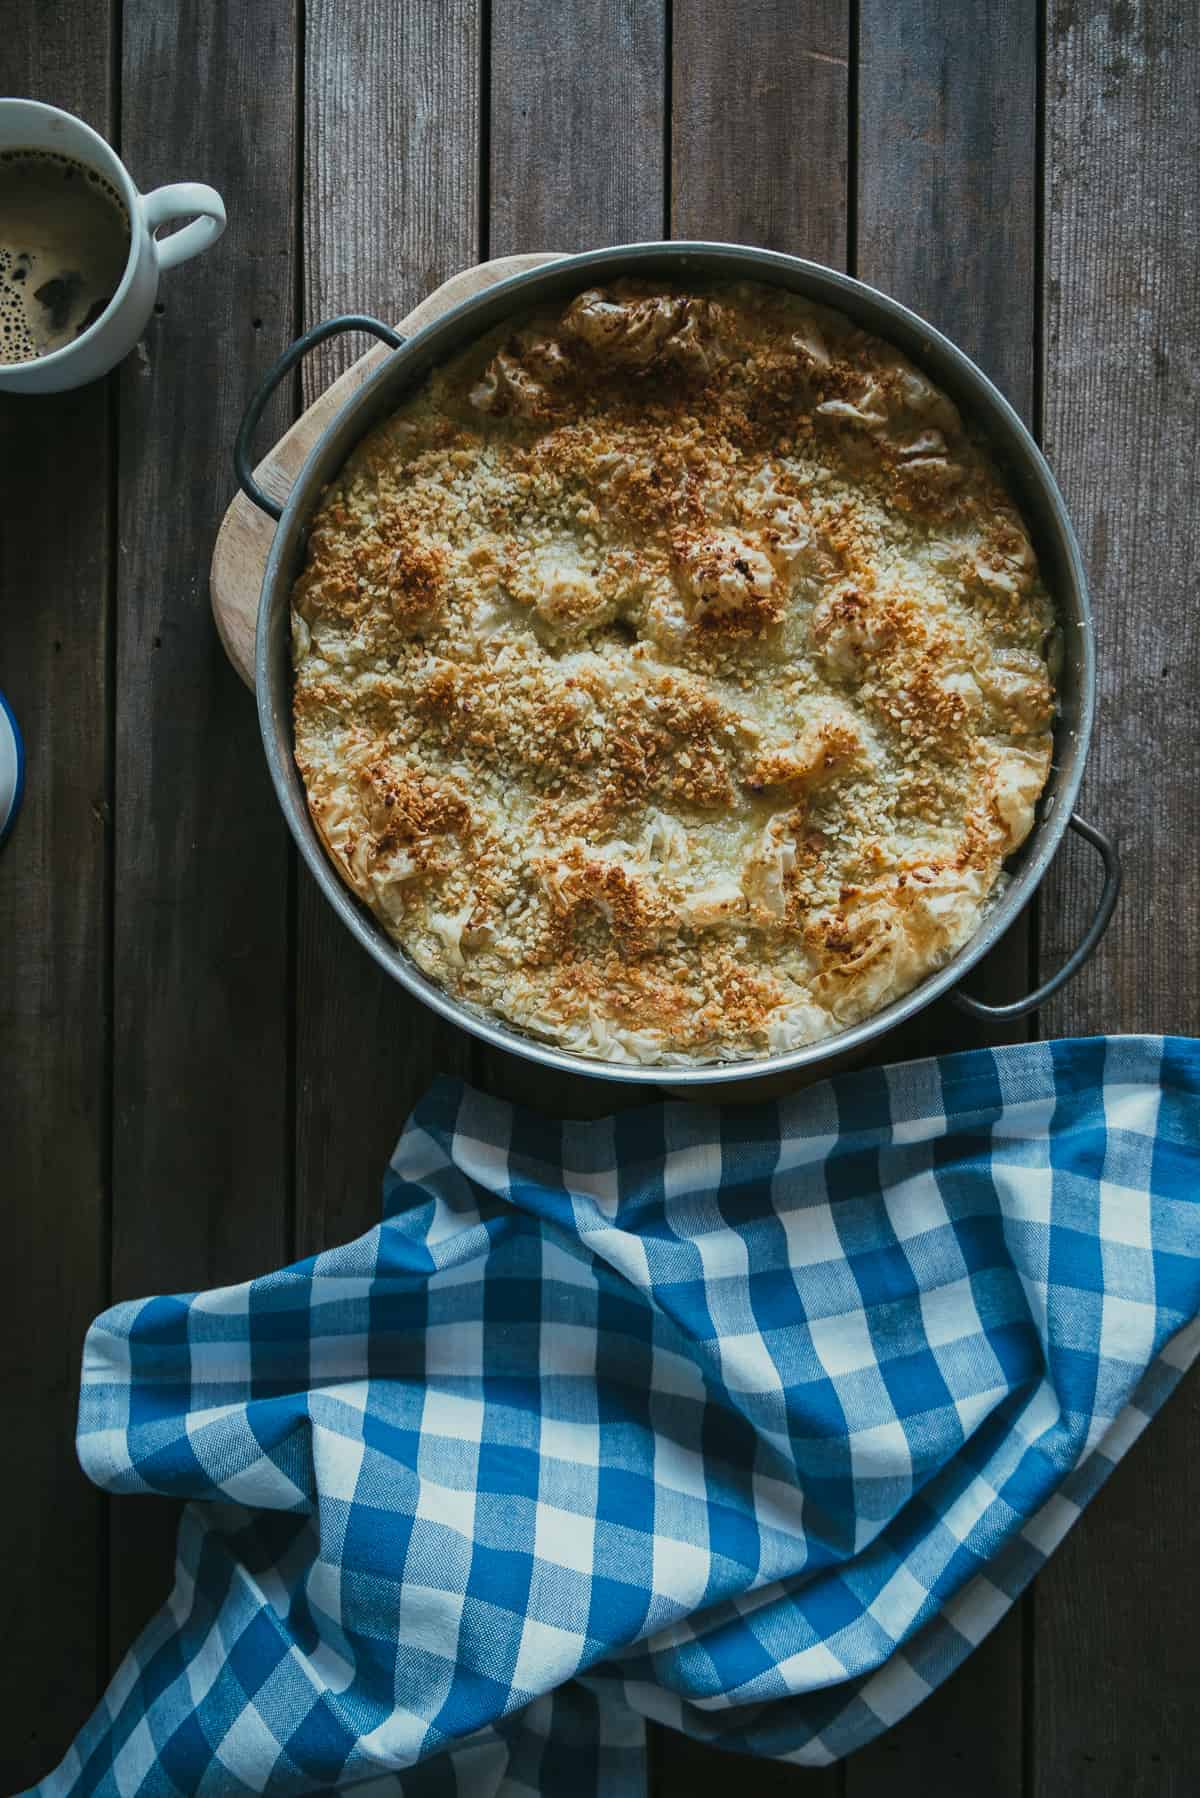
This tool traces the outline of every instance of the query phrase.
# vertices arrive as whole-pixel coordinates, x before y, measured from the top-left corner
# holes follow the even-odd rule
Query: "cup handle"
[[[152,238],[157,227],[177,217],[195,215],[191,222],[162,241],[154,240],[159,269],[166,270],[192,258],[217,240],[225,229],[226,213],[220,194],[206,184],[184,182],[161,187],[142,197],[142,212],[145,225]]]

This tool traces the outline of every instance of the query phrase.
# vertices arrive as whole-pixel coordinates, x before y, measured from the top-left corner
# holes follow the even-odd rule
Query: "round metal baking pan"
[[[952,989],[992,948],[1030,900],[1071,824],[1101,853],[1106,871],[1103,893],[1093,921],[1068,962],[1034,992],[1008,1006],[990,1007],[957,992],[956,1001],[979,1016],[1011,1018],[1036,1008],[1083,964],[1103,933],[1116,902],[1120,873],[1116,852],[1102,832],[1072,816],[1094,721],[1095,656],[1091,612],[1079,547],[1059,489],[1033,438],[1004,397],[961,349],[897,301],[837,271],[776,252],[740,245],[674,242],[624,246],[570,257],[510,278],[465,301],[407,341],[364,316],[330,320],[297,340],[266,378],[247,411],[238,439],[236,466],[242,487],[279,521],[264,574],[257,630],[256,683],[260,727],[271,777],[289,828],[317,884],[346,927],[389,974],[438,1013],[488,1042],[534,1061],[586,1076],[679,1087],[713,1085],[807,1069],[852,1055]],[[621,276],[659,277],[680,284],[749,280],[782,287],[850,317],[863,328],[898,347],[946,391],[985,438],[1030,529],[1046,584],[1054,597],[1065,641],[1053,764],[1034,828],[1008,866],[1009,885],[972,940],[944,967],[870,1018],[815,1044],[762,1058],[692,1066],[609,1062],[569,1053],[463,1004],[421,973],[342,882],[312,825],[292,751],[290,592],[303,561],[308,525],[322,492],[362,437],[392,412],[431,369],[503,320]],[[398,347],[352,397],[313,447],[282,509],[261,493],[251,474],[250,440],[270,392],[312,344],[340,329],[367,329]]]

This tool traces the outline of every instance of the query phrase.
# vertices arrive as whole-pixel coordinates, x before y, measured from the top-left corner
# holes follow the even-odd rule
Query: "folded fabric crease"
[[[734,1750],[816,1764],[853,1752],[927,1696],[999,1620],[1200,1351],[1200,1044],[1134,1036],[1022,1045],[838,1077],[778,1105],[720,1110],[658,1103],[593,1123],[557,1123],[442,1080],[419,1103],[385,1178],[383,1223],[358,1240],[244,1285],[116,1305],[92,1326],[85,1348],[77,1447],[86,1473],[110,1492],[185,1496],[174,1593],[131,1651],[97,1711],[41,1793],[313,1792],[631,1795],[645,1790],[645,1721],[652,1718]]]

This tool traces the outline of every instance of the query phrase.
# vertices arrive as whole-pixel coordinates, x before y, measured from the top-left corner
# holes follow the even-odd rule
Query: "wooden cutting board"
[[[239,492],[226,511],[215,543],[210,572],[211,601],[216,628],[230,661],[249,687],[254,687],[255,634],[263,574],[276,524]],[[309,452],[342,405],[391,351],[378,343],[338,378],[287,431],[256,469],[257,480],[269,495],[283,501]],[[483,262],[450,277],[394,327],[404,335],[411,335],[460,302],[503,279],[557,259],[557,254],[544,252],[503,257]]]

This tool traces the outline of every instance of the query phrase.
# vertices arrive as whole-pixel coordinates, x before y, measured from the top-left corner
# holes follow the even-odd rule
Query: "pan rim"
[[[1059,847],[1079,793],[1094,721],[1096,673],[1092,614],[1080,548],[1061,493],[1040,447],[1009,401],[956,343],[902,303],[841,271],[782,252],[747,245],[691,240],[625,244],[564,257],[513,275],[462,301],[414,334],[346,402],[311,449],[288,497],[264,569],[256,644],[256,690],[261,734],[275,791],[295,842],[327,901],[373,959],[433,1011],[484,1041],[539,1064],[597,1079],[656,1086],[715,1086],[813,1069],[856,1053],[951,990],[980,962],[1030,902]],[[888,1006],[838,1034],[780,1054],[711,1063],[623,1063],[582,1056],[529,1036],[451,996],[420,972],[345,886],[319,841],[293,757],[289,613],[292,569],[319,493],[372,425],[427,368],[544,295],[586,285],[586,276],[649,273],[655,262],[669,264],[680,278],[766,279],[843,312],[908,353],[920,368],[936,364],[936,379],[964,404],[1021,490],[1016,500],[1029,524],[1029,501],[1035,500],[1037,532],[1055,555],[1054,597],[1064,631],[1064,663],[1078,707],[1062,743],[1056,726],[1054,767],[1046,799],[1005,891],[968,942],[946,964]]]

